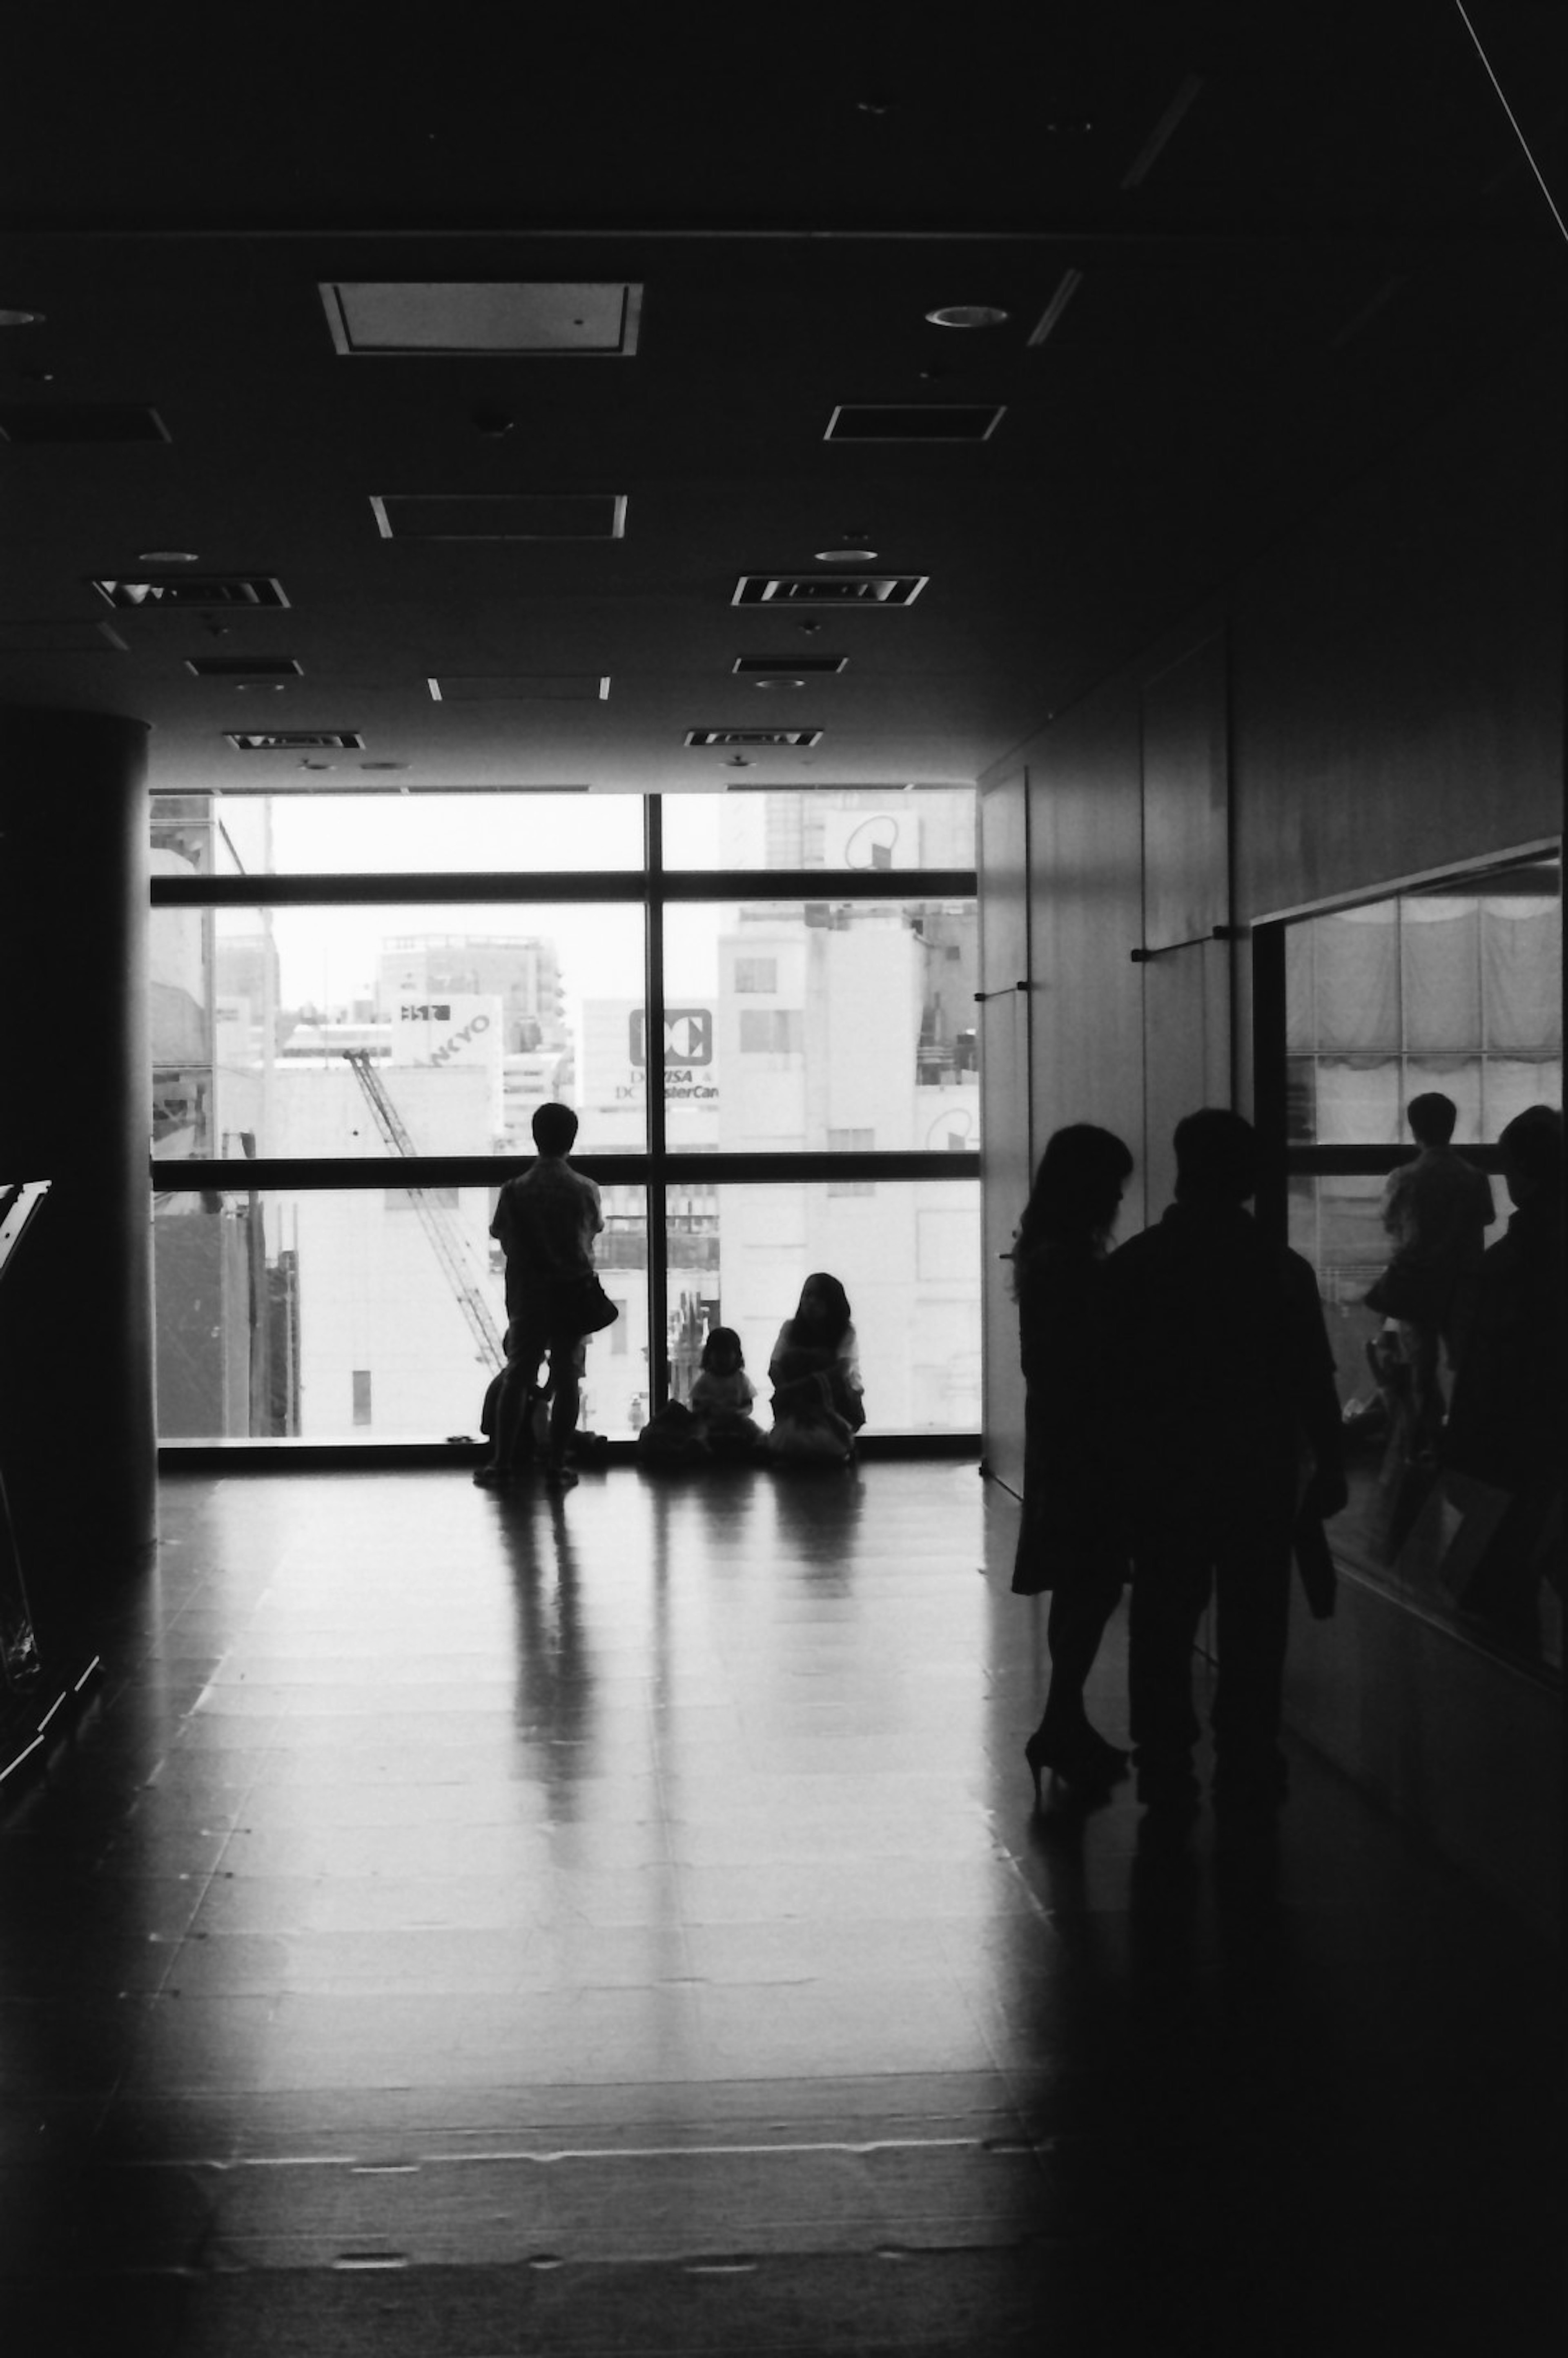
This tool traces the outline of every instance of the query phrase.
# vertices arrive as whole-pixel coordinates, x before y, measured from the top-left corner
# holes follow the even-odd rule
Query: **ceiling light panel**
[[[736,657],[732,668],[736,675],[746,676],[787,676],[798,674],[816,675],[838,675],[846,669],[849,658],[840,654],[741,654]]]
[[[363,751],[363,739],[358,731],[318,731],[223,732],[231,745],[238,752]]]
[[[444,703],[593,701],[609,700],[610,675],[542,676],[427,676],[427,684],[432,700]]]
[[[933,404],[869,405],[840,404],[834,408],[823,439],[833,442],[907,442],[974,443],[988,440],[1005,414],[1005,406]]]
[[[823,733],[822,729],[800,729],[758,730],[738,729],[692,730],[687,731],[685,740],[687,746],[696,748],[751,747],[772,748],[812,748],[819,741]]]
[[[186,668],[197,676],[235,679],[282,678],[303,676],[303,667],[297,659],[292,656],[235,655],[186,658]]]
[[[213,577],[173,576],[162,579],[146,576],[132,579],[93,578],[91,585],[115,608],[141,611],[284,608],[289,603],[277,579],[271,577]]]
[[[626,357],[635,353],[643,289],[637,283],[403,282],[325,282],[319,287],[335,348],[341,356],[515,355]]]
[[[929,577],[910,575],[856,576],[834,573],[822,575],[741,576],[731,603],[738,605],[774,604],[783,606],[829,605],[858,608],[904,607],[914,603]]]
[[[627,495],[592,494],[432,494],[372,495],[370,502],[382,538],[465,541],[616,540],[624,537]]]

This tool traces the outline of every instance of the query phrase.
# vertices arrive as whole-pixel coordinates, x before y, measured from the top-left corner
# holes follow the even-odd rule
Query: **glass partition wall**
[[[830,1268],[850,1293],[866,1374],[869,1433],[978,1433],[979,1104],[972,1016],[977,977],[972,792],[818,790],[674,798],[461,794],[155,796],[152,816],[153,1185],[159,1434],[168,1446],[228,1438],[390,1444],[472,1433],[503,1345],[503,1271],[488,1228],[500,1184],[532,1154],[531,1115],[553,1098],[579,1113],[576,1163],[601,1184],[606,1222],[597,1260],[621,1318],[589,1345],[582,1423],[626,1441],[667,1398],[683,1396],[708,1325],[737,1326],[765,1402],[767,1349],[812,1269]]]
[[[1511,1657],[1562,1671],[1561,1505],[1562,1260],[1540,1206],[1518,1218],[1535,1182],[1519,1167],[1513,1124],[1532,1108],[1554,1110],[1560,1175],[1563,1007],[1560,859],[1547,851],[1258,931],[1259,1115],[1283,1142],[1281,1179],[1290,1242],[1314,1265],[1327,1316],[1348,1447],[1351,1500],[1332,1533],[1340,1558],[1374,1584]],[[1452,1120],[1450,1143],[1422,1144],[1434,1117],[1438,1131]],[[1484,1188],[1453,1176],[1456,1163],[1480,1175]],[[1397,1260],[1405,1273],[1379,1285]]]

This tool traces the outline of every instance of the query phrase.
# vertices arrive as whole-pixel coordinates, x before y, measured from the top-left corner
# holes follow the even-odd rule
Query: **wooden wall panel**
[[[1143,681],[1141,720],[1143,813],[1143,941],[1155,951],[1198,940],[1229,921],[1229,829],[1224,635],[1217,631]]]
[[[1119,682],[1076,708],[1036,741],[1030,762],[1032,938],[1033,948],[1033,1089],[1036,1157],[1053,1130],[1070,1122],[1093,1121],[1122,1136],[1139,1161],[1121,1218],[1123,1235],[1132,1234],[1143,1219],[1141,968],[1131,960],[1142,929],[1139,718],[1136,693]]]
[[[1563,825],[1563,356],[1555,343],[1530,375],[1452,417],[1357,484],[1232,588],[1232,754],[1238,920],[1350,892],[1552,835]]]

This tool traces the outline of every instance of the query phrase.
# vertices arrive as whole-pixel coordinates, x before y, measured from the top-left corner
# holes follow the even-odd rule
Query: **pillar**
[[[146,725],[124,717],[0,706],[0,1179],[49,1179],[51,1191],[0,1282],[0,1455],[46,1668],[80,1639],[88,1602],[151,1558],[157,1537],[150,1212]]]

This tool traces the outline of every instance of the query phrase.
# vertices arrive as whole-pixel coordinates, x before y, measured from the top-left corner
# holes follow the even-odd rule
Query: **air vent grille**
[[[243,680],[303,676],[303,668],[298,660],[291,656],[253,656],[235,655],[186,658],[186,667],[196,676],[237,679]]]
[[[171,438],[156,410],[137,404],[42,403],[0,406],[0,436],[11,443],[37,447],[170,442]]]
[[[270,752],[363,751],[363,739],[358,731],[310,731],[224,732],[230,744],[238,752]]]
[[[762,748],[812,748],[820,741],[823,732],[820,728],[765,730],[741,729],[688,730],[685,741],[688,747],[709,748],[741,747]]]
[[[781,654],[776,655],[756,654],[737,656],[732,671],[740,676],[787,676],[797,675],[837,676],[846,669],[849,658],[843,655],[825,654],[802,655]]]
[[[905,442],[978,443],[989,439],[1005,413],[1005,406],[913,404],[909,405],[838,405],[832,413],[823,438],[834,442]]]
[[[741,577],[732,602],[736,605],[833,605],[840,607],[904,607],[913,603],[929,577],[911,575],[855,575],[824,573],[805,575]]]
[[[134,610],[275,609],[287,607],[289,602],[277,579],[266,577],[142,577],[132,579],[94,578],[91,584],[115,608]]]
[[[625,494],[425,494],[372,495],[371,503],[380,535],[384,539],[487,541],[545,540],[618,540],[624,536],[627,500]]]

